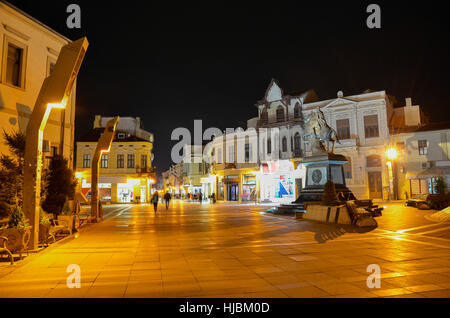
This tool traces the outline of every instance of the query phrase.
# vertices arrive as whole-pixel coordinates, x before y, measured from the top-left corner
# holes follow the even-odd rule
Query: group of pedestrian
[[[154,208],[154,211],[156,214],[159,200],[159,194],[156,190],[152,197],[151,202],[153,204]],[[168,192],[166,192],[163,197],[164,202],[165,200],[165,206],[167,211],[168,209],[170,204],[171,198],[172,200],[171,194]]]
[[[160,197],[158,191],[155,191],[151,199],[151,203],[152,203],[154,207],[154,211],[156,214]],[[166,192],[162,198],[164,200],[165,204],[166,210],[168,210],[172,197],[170,193],[168,192]],[[214,192],[213,192],[210,197],[213,203],[216,203],[216,197]],[[198,195],[198,196],[199,203],[203,203],[202,202],[203,197],[201,191]]]

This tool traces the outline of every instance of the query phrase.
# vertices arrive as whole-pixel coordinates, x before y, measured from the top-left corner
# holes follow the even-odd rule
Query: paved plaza
[[[266,213],[268,206],[228,204],[204,204],[175,201],[167,212],[162,204],[156,216],[151,205],[116,205],[105,208],[105,222],[82,228],[78,236],[55,244],[42,252],[28,257],[12,266],[4,260],[0,264],[0,297],[276,297],[450,297],[450,224],[430,222],[425,216],[432,213],[396,204],[387,205],[383,216],[378,218],[379,228],[372,230],[358,230],[351,227],[319,223]],[[66,282],[69,273],[65,271],[69,264],[78,264],[81,270],[81,288],[68,289]],[[367,267],[372,263],[381,267],[381,289],[367,288]]]

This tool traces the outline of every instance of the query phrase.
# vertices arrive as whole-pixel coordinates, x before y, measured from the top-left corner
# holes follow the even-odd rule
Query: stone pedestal
[[[346,186],[343,165],[348,162],[343,155],[323,152],[324,153],[317,153],[304,159],[303,163],[306,167],[306,183],[305,188],[301,190],[299,196],[296,201],[292,202],[295,204],[300,204],[306,202],[314,202],[321,201],[323,196],[325,183],[329,180],[333,181],[336,189],[336,193],[342,192],[346,198],[350,198],[354,196]]]

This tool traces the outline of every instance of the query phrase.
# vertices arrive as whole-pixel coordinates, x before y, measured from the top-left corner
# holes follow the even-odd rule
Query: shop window
[[[101,168],[108,168],[108,162],[109,156],[105,154],[103,154],[101,158]]]
[[[84,154],[83,157],[83,168],[90,168],[91,159],[91,155],[89,154]]]
[[[367,138],[379,137],[378,120],[378,116],[376,115],[370,115],[368,116],[364,116],[364,120],[365,136]]]
[[[419,155],[428,155],[428,144],[427,140],[418,140],[418,145]]]
[[[339,140],[340,139],[349,139],[350,137],[350,124],[349,119],[342,119],[336,121],[336,126]]]
[[[122,154],[118,154],[117,157],[117,168],[124,168],[124,155]]]

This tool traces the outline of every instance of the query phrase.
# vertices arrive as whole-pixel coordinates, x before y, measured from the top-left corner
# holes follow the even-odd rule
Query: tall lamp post
[[[397,152],[396,148],[392,147],[389,147],[386,152],[386,156],[389,161],[388,160],[389,174],[389,178],[391,191],[393,192],[393,198],[394,200],[398,200],[398,184],[397,167],[396,160],[398,156],[398,152]]]
[[[29,246],[33,250],[38,249],[39,221],[40,192],[42,161],[43,133],[50,113],[53,108],[65,108],[89,44],[86,37],[83,38],[65,45],[61,50],[53,71],[51,75],[45,79],[42,85],[26,130],[26,138],[24,164],[23,208],[25,215],[29,220],[32,229]]]
[[[91,173],[91,222],[98,222],[102,215],[99,214],[98,181],[99,177],[99,166],[101,157],[103,153],[109,152],[114,137],[117,124],[120,118],[121,117],[117,116],[107,122],[103,135],[99,138],[93,158]]]

